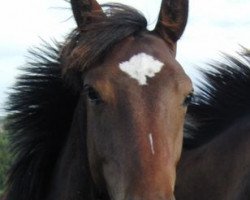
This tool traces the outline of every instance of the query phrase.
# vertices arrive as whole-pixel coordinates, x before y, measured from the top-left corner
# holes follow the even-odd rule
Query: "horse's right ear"
[[[181,36],[185,28],[187,22],[188,14],[188,7],[189,1],[187,0],[162,0],[162,2],[158,21],[156,25],[156,27],[154,31],[158,34],[166,41],[168,41],[175,44],[177,41]]]
[[[71,5],[74,16],[76,22],[78,27],[81,27],[85,25],[86,24],[91,23],[89,16],[95,12],[98,13],[102,13],[102,9],[100,5],[98,4],[96,0],[71,0]]]

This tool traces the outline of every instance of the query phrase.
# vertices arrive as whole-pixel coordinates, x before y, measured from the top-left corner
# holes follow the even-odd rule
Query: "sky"
[[[0,22],[1,26],[0,37],[0,116],[6,114],[3,110],[4,104],[7,100],[7,95],[10,87],[13,86],[16,77],[21,73],[18,69],[25,64],[28,55],[27,50],[34,46],[38,46],[42,43],[42,39],[46,41],[51,41],[55,39],[59,41],[63,41],[63,39],[75,26],[70,9],[70,5],[64,0],[23,0],[21,1],[5,1],[1,2],[0,13]],[[240,44],[250,49],[250,0],[190,0],[190,7],[188,24],[183,36],[178,43],[177,59],[182,65],[191,78],[195,79],[196,75],[195,68],[198,66],[205,67],[209,61],[221,59],[222,53],[235,54],[235,52],[240,51]],[[117,2],[127,4],[132,6],[144,13],[148,20],[149,29],[153,28],[157,19],[160,6],[161,0],[99,0],[98,3]]]

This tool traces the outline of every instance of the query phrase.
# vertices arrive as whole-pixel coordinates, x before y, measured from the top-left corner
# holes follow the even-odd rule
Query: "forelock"
[[[89,17],[93,18],[93,22],[77,29],[70,35],[62,51],[62,55],[63,67],[64,74],[72,70],[75,71],[82,72],[104,58],[107,52],[109,52],[112,47],[120,41],[127,37],[141,32],[146,31],[147,23],[146,18],[140,13],[135,9],[128,6],[123,5],[119,4],[109,4],[102,6],[107,17],[104,17],[103,13],[95,13]]]

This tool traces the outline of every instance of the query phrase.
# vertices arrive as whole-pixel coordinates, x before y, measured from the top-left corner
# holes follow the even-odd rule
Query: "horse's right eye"
[[[191,103],[194,97],[194,95],[192,91],[191,93],[188,94],[190,95],[187,95],[183,103],[183,106],[186,107]]]
[[[87,96],[90,102],[95,104],[96,105],[100,104],[102,101],[101,97],[97,91],[92,87],[89,85],[85,85],[84,88],[84,92]]]

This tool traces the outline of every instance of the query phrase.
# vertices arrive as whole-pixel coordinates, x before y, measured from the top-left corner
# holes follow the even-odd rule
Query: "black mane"
[[[9,98],[8,110],[9,114],[9,121],[8,128],[10,132],[10,136],[12,147],[12,151],[15,156],[15,161],[11,168],[9,180],[9,199],[17,199],[24,200],[24,196],[27,199],[38,199],[39,195],[44,194],[49,187],[49,180],[52,175],[54,166],[58,157],[67,133],[70,127],[74,109],[78,98],[78,94],[73,93],[65,84],[61,76],[61,66],[59,56],[59,46],[53,47],[48,45],[43,49],[37,49],[30,52],[30,61],[24,69],[24,74],[19,77]]]
[[[203,144],[209,141],[234,122],[241,119],[250,113],[250,90],[249,92],[250,84],[250,51],[245,49],[244,48],[245,53],[240,54],[241,58],[238,58],[230,56],[226,56],[226,62],[219,62],[209,65],[213,68],[208,71],[202,70],[201,72],[204,79],[198,87],[200,91],[196,96],[194,102],[189,106],[185,128],[185,132],[188,136],[184,141],[184,147],[189,148],[194,148]]]
[[[23,75],[19,77],[10,95],[7,111],[9,112],[9,128],[13,152],[15,156],[15,162],[10,171],[8,183],[8,200],[38,200],[45,199],[50,186],[54,168],[69,131],[73,117],[73,113],[79,97],[79,85],[72,85],[71,81],[76,82],[76,78],[81,76],[85,68],[91,67],[94,63],[99,62],[112,47],[112,46],[126,37],[140,32],[146,30],[146,19],[139,13],[135,10],[126,6],[116,4],[114,5],[109,5],[110,9],[106,10],[107,16],[103,20],[74,31],[64,44],[52,46],[45,44],[43,48],[38,48],[30,52],[30,59],[23,71]],[[97,16],[91,16],[94,20]],[[75,76],[71,76],[73,71]],[[70,77],[70,82],[66,79]]]

